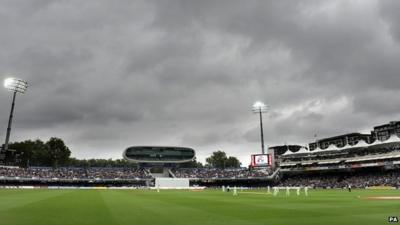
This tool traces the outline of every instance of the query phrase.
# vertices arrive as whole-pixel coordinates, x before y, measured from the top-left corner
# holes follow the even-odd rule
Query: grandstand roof
[[[312,151],[309,153],[315,153],[321,152],[325,151],[318,147],[316,148]]]
[[[288,149],[285,153],[282,154],[284,155],[288,155],[295,154],[293,152]]]
[[[299,149],[300,150],[292,154],[307,154],[312,153],[307,149],[308,148],[302,147]]]
[[[363,140],[360,140],[356,143],[358,144],[352,145],[354,146],[348,145],[345,146],[341,149],[345,149],[360,148],[364,148],[369,146],[371,145],[367,143]],[[349,147],[346,147],[347,146]]]
[[[318,140],[319,143],[329,141],[338,139],[343,138],[355,136],[370,136],[370,134],[354,133],[346,133],[348,134],[344,134],[330,137],[321,139]]]
[[[391,135],[393,136],[389,136],[391,137],[383,142],[383,143],[387,143],[400,142],[400,138],[396,135]]]
[[[377,138],[374,142],[369,144],[369,146],[382,144],[383,142],[378,139]]]
[[[325,152],[330,151],[336,151],[340,149],[335,145],[333,144],[329,145],[328,148],[322,150]]]
[[[376,126],[374,126],[374,129],[377,129],[385,127],[393,124],[397,124],[400,123],[400,121],[391,121],[388,123]]]

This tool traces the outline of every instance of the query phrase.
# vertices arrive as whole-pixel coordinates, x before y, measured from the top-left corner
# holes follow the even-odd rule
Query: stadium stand
[[[400,122],[397,121],[374,127],[374,130],[369,134],[352,133],[323,139],[309,144],[309,148],[303,147],[296,152],[288,150],[282,154],[278,154],[277,160],[282,172],[319,170],[328,170],[352,168],[367,167],[392,167],[400,164]]]
[[[278,151],[276,160],[281,172],[281,179],[278,185],[287,186],[309,186],[321,188],[342,188],[348,185],[359,188],[364,188],[374,186],[382,186],[399,187],[400,169],[400,121],[395,121],[387,124],[374,127],[370,134],[351,133],[338,136],[321,139],[309,144],[309,148],[303,147],[295,152],[288,148],[284,153]]]
[[[276,171],[271,169],[275,167],[251,168],[179,168],[179,164],[160,164],[162,175],[167,178],[189,178],[192,185],[212,186],[233,185],[256,186],[308,186],[316,188],[342,188],[348,185],[358,188],[364,188],[376,186],[386,186],[400,188],[400,122],[397,121],[375,127],[371,134],[352,133],[323,139],[309,144],[308,148],[300,145],[282,146],[276,146],[269,149],[275,157]],[[125,185],[152,186],[158,172],[150,172],[151,167],[130,168],[96,167],[83,168],[73,167],[57,168],[41,167],[21,168],[0,166],[0,185],[12,184],[17,185],[22,184],[43,185],[108,185],[112,186]]]
[[[119,179],[146,179],[151,178],[144,169],[120,168],[61,168],[55,169],[47,167],[35,167],[24,169],[26,168],[10,167],[2,167],[0,170],[0,179],[14,178],[21,179],[31,179],[36,180],[47,179],[78,180],[96,180]]]
[[[149,172],[144,169],[118,168],[61,168],[55,169],[47,167],[33,167],[28,169],[16,167],[0,167],[0,179],[10,178],[27,179],[52,179],[75,180],[83,180],[92,179],[96,180],[119,179],[151,179]],[[172,171],[177,178],[233,178],[231,179],[240,178],[264,177],[268,176],[268,171],[258,171],[248,170],[247,168],[229,169],[207,168],[188,168],[186,169],[176,169]]]
[[[246,168],[234,168],[230,169],[210,168],[180,168],[182,169],[177,169],[173,171],[176,177],[181,178],[209,178],[207,179],[214,178],[229,178],[233,179],[240,178],[264,178],[268,176],[269,172],[266,170],[250,170]]]
[[[356,171],[350,172],[319,173],[317,174],[297,174],[294,176],[287,177],[283,179],[279,182],[279,186],[296,186],[294,187],[303,186],[309,186],[313,188],[345,188],[349,185],[356,188],[381,187],[391,187],[400,188],[400,169],[390,170],[387,171],[381,170],[361,169]]]

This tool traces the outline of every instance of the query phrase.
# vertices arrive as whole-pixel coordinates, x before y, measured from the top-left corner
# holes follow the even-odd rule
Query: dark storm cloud
[[[0,5],[1,50],[0,63],[2,78],[12,74],[29,81],[30,85],[27,95],[18,96],[13,140],[59,136],[65,139],[76,157],[118,157],[126,146],[144,144],[173,145],[185,145],[196,149],[200,159],[219,148],[247,162],[249,154],[259,151],[259,135],[258,118],[250,112],[254,100],[262,100],[272,106],[265,118],[265,135],[267,144],[299,143],[305,144],[311,141],[316,133],[320,137],[356,131],[368,132],[372,126],[400,118],[399,107],[399,94],[400,18],[397,12],[400,5],[397,1],[346,1],[342,0],[320,1],[165,1],[44,1],[3,1]],[[4,129],[7,123],[8,107],[3,107],[0,121]],[[3,90],[0,99],[4,106],[10,103],[10,94]]]

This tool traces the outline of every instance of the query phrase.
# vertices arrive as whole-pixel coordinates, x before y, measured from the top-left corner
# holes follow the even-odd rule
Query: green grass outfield
[[[238,196],[232,196],[232,193],[224,193],[219,190],[189,191],[163,190],[159,193],[153,190],[20,190],[0,189],[0,225],[114,225],[223,225],[254,225],[263,224],[302,225],[322,224],[353,225],[369,225],[388,224],[387,220],[388,216],[400,216],[400,200],[367,200],[362,197],[375,196],[400,196],[400,190],[354,190],[350,193],[343,190],[309,190],[309,197],[295,195],[295,191],[291,191],[291,196],[286,197],[283,190],[277,198],[267,194],[265,190],[240,192]]]

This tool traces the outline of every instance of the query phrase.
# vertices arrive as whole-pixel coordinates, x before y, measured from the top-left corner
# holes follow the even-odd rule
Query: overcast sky
[[[348,0],[339,1],[247,0],[156,1],[56,0],[32,0],[26,1],[0,0],[0,79],[11,75],[27,80],[30,86],[26,95],[18,95],[11,141],[40,138],[46,140],[53,135],[64,139],[76,158],[119,158],[126,147],[134,145],[167,145],[193,147],[201,162],[212,152],[219,149],[239,158],[246,167],[252,153],[260,153],[259,118],[251,112],[251,105],[258,99],[270,105],[270,111],[264,115],[266,145],[287,144],[305,144],[313,141],[314,134],[324,137],[351,132],[369,132],[373,126],[400,119],[400,1]],[[3,89],[0,93],[0,127],[5,135],[12,94]]]

